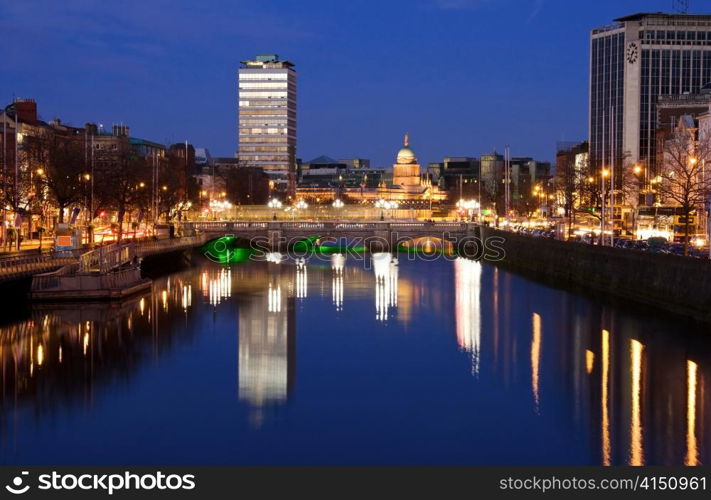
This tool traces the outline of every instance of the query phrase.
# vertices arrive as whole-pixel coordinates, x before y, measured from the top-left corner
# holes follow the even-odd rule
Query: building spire
[[[406,132],[404,136],[404,146],[407,147],[409,146],[409,134]]]

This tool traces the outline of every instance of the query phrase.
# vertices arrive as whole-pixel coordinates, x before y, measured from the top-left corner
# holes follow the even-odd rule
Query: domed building
[[[332,181],[322,185],[311,185],[301,184],[297,189],[297,196],[308,197],[319,199],[334,199],[338,196],[344,195],[352,200],[364,203],[374,203],[380,200],[396,201],[401,209],[429,210],[434,204],[446,199],[446,193],[433,183],[429,174],[423,172],[416,156],[410,146],[408,133],[404,135],[404,143],[397,153],[396,160],[392,167],[392,171],[386,168],[374,169],[348,170],[336,172]]]
[[[422,182],[421,173],[421,168],[414,153],[409,146],[409,136],[405,133],[404,145],[399,151],[397,155],[396,162],[393,166],[393,186],[402,186],[407,190],[412,191],[409,187],[421,187]]]

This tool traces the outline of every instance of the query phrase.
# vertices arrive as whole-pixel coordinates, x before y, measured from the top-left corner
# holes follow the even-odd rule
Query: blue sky
[[[672,0],[599,0],[592,2],[549,0],[352,0],[348,2],[325,0],[280,1],[272,0],[124,0],[112,3],[93,0],[25,0],[0,2],[0,30],[3,34],[0,98],[9,103],[13,96],[36,98],[43,119],[58,117],[77,126],[89,121],[129,124],[133,135],[161,142],[189,141],[220,156],[233,156],[236,146],[236,72],[239,62],[258,53],[275,53],[296,63],[298,74],[298,155],[305,161],[322,154],[338,157],[370,157],[374,165],[391,164],[406,130],[422,165],[449,155],[478,155],[511,146],[512,154],[553,160],[556,141],[584,139],[587,133],[588,30],[631,12],[670,11]]]

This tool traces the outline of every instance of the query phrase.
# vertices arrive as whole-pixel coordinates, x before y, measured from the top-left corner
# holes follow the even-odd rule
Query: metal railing
[[[85,273],[98,272],[103,274],[129,263],[136,257],[136,243],[115,243],[106,246],[100,247],[85,253],[79,257],[79,273]]]
[[[140,255],[145,255],[161,251],[174,250],[197,246],[203,244],[207,240],[207,236],[204,234],[193,236],[187,236],[179,238],[160,240],[148,241],[140,243],[136,248],[136,253]]]
[[[469,227],[469,223],[457,222],[375,222],[345,221],[326,221],[322,222],[302,221],[282,221],[276,222],[272,221],[252,222],[229,222],[212,221],[208,222],[189,222],[183,224],[198,231],[209,232],[224,232],[255,229],[287,230],[341,230],[345,231],[352,230],[377,230],[400,229],[418,229],[425,230],[432,229],[465,230]]]
[[[34,256],[23,256],[10,258],[10,257],[0,259],[0,278],[6,279],[35,273],[39,271],[44,271],[76,262],[73,257],[57,257],[50,255],[36,255]]]
[[[33,276],[31,287],[32,292],[38,292],[54,290],[73,291],[82,291],[87,292],[95,290],[117,290],[137,283],[142,280],[140,269],[136,268],[132,268],[115,271],[99,275],[76,274],[67,269],[72,266],[66,266],[63,268],[54,272],[39,274]]]

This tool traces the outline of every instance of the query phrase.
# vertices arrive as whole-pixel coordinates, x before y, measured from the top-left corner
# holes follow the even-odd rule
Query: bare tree
[[[711,187],[705,175],[705,163],[711,160],[711,138],[708,133],[701,133],[697,141],[695,129],[685,129],[679,128],[665,142],[663,167],[660,176],[659,190],[664,200],[677,204],[681,209],[684,219],[684,255],[688,255],[688,250],[690,239],[690,216],[698,208],[702,206]]]
[[[131,148],[127,142],[119,146],[117,150],[102,160],[95,170],[96,175],[95,188],[101,202],[109,208],[117,211],[118,239],[122,239],[123,231],[123,223],[126,215],[135,209],[146,209],[150,202],[150,194],[149,183],[151,172],[145,158],[138,156]]]
[[[573,155],[566,155],[565,160],[556,171],[555,184],[558,195],[558,199],[561,200],[568,223],[568,235],[570,236],[572,232],[572,228],[575,222],[575,215],[577,207],[581,206],[581,201],[584,193],[587,165],[576,165]]]
[[[61,134],[49,129],[43,129],[37,134],[29,138],[26,152],[31,158],[30,164],[33,169],[32,176],[36,195],[45,194],[49,197],[49,201],[54,203],[58,211],[58,222],[63,224],[66,210],[71,205],[82,201],[84,194],[83,186],[85,171],[83,145],[74,137]]]

